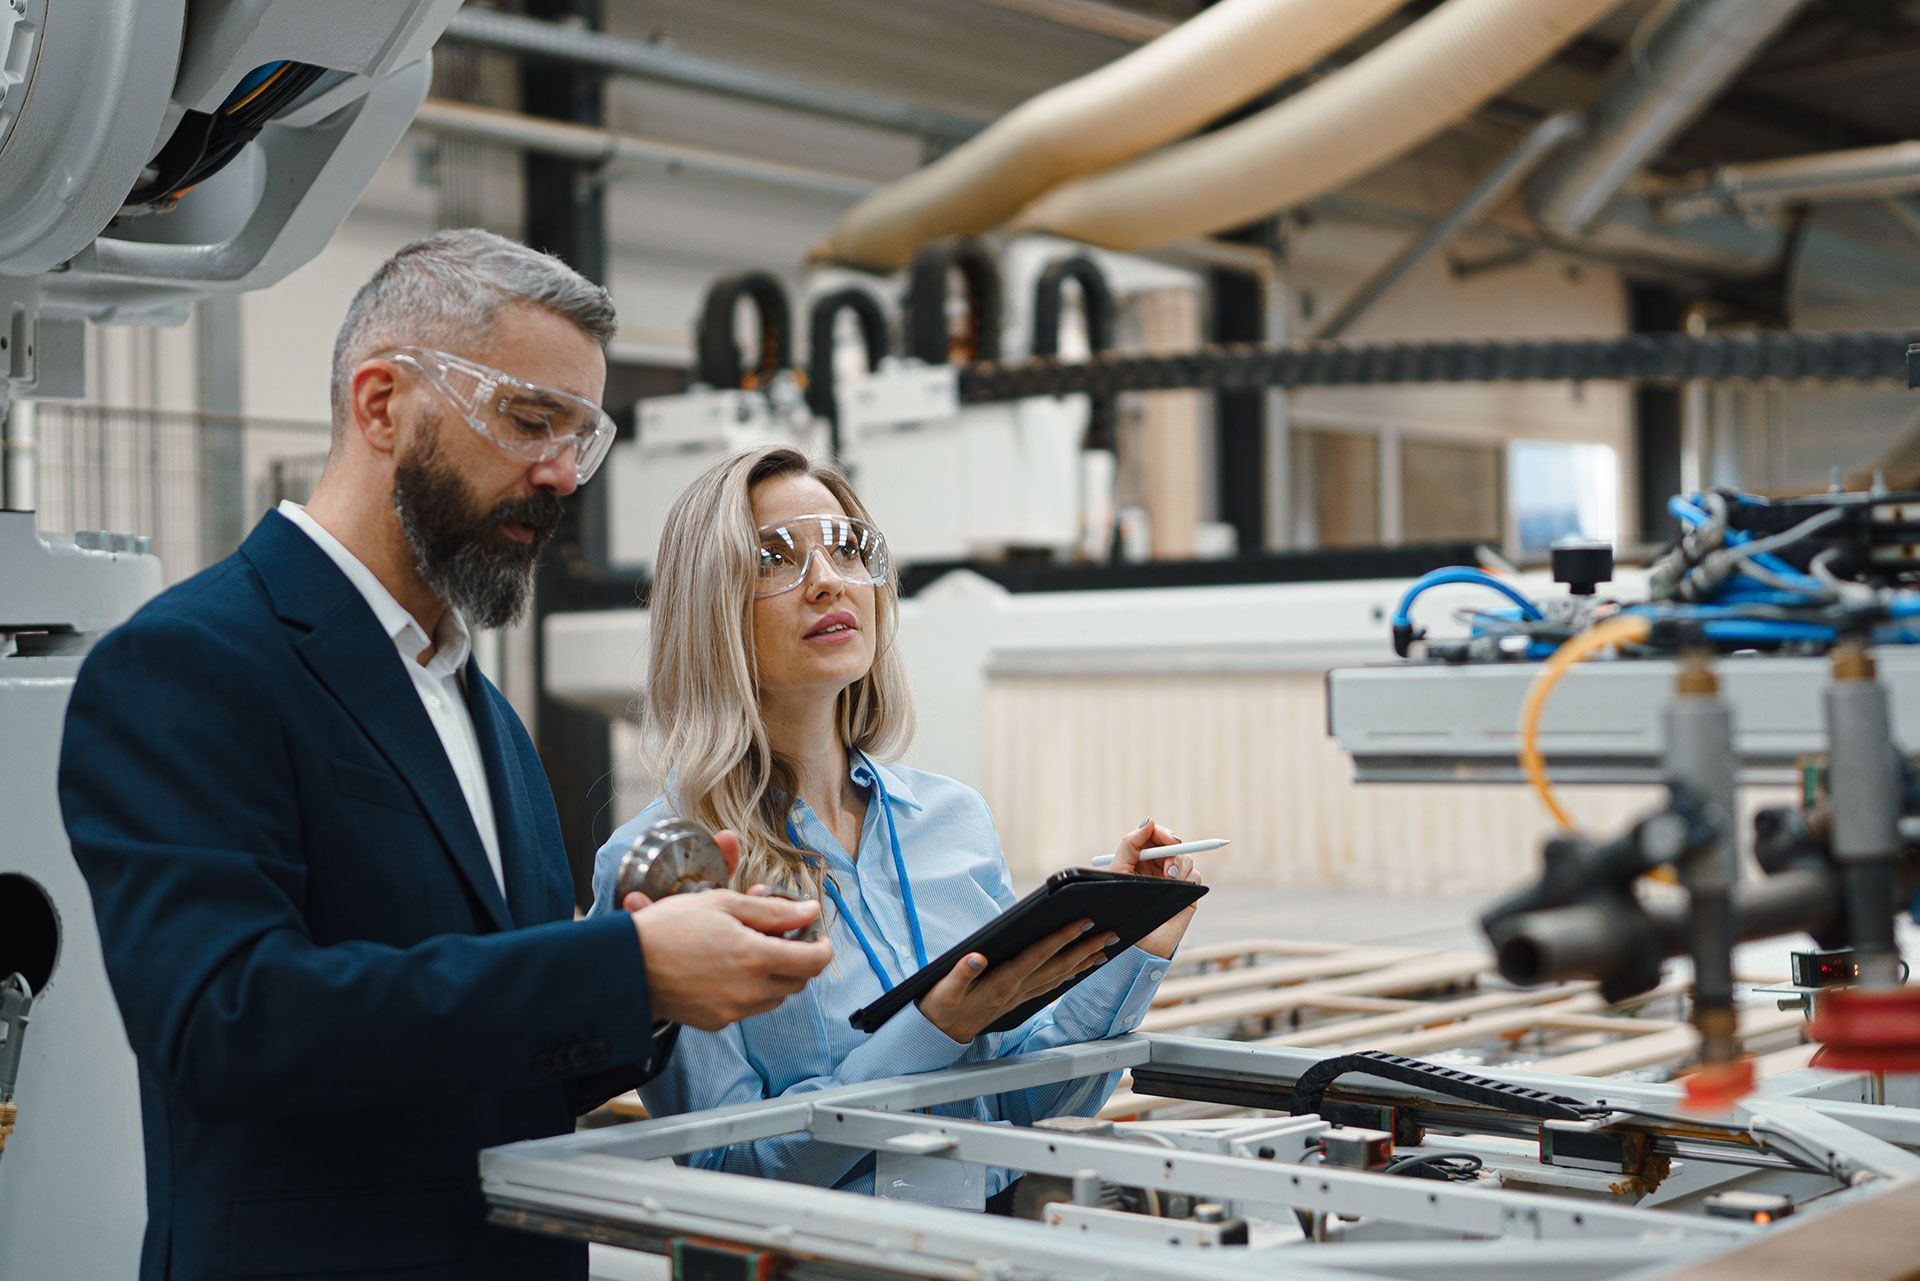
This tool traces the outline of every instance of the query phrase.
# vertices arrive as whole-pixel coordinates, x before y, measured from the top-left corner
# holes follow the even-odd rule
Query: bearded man
[[[60,794],[74,852],[91,889],[109,973],[140,1071],[149,1210],[141,1279],[376,1275],[389,1281],[583,1277],[584,1247],[488,1226],[476,1174],[480,1148],[570,1131],[576,1115],[660,1070],[677,1020],[710,1030],[774,1006],[826,966],[831,948],[777,937],[814,919],[816,906],[716,891],[579,922],[548,781],[522,724],[472,659],[469,628],[506,626],[525,612],[535,564],[568,496],[604,459],[614,427],[598,404],[615,317],[608,294],[556,260],[488,232],[443,232],[400,249],[356,295],[333,352],[331,455],[309,504],[270,511],[235,555],[158,597],[97,645],[77,678],[62,748]]]

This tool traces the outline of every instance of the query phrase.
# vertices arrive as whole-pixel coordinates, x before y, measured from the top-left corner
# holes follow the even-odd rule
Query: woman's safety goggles
[[[876,526],[859,518],[830,514],[801,515],[757,528],[758,547],[757,598],[779,594],[798,587],[806,581],[816,554],[827,568],[849,584],[877,585],[886,581],[891,570],[885,538]]]
[[[578,484],[586,484],[604,459],[615,437],[615,423],[599,405],[575,394],[517,378],[487,366],[434,349],[409,346],[381,351],[376,357],[409,366],[464,419],[473,430],[507,452],[541,463],[571,451]]]

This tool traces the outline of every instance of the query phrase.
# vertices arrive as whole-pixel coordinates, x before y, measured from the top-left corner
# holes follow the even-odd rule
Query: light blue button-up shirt
[[[836,955],[824,973],[776,1009],[711,1034],[684,1028],[664,1072],[641,1089],[650,1114],[663,1116],[815,1091],[1116,1036],[1138,1027],[1166,971],[1167,960],[1129,947],[1023,1025],[962,1044],[946,1036],[911,1003],[871,1035],[852,1028],[848,1017],[884,992],[853,932],[829,903],[825,920]],[[818,854],[890,977],[897,982],[917,971],[906,908],[871,770],[878,770],[889,797],[927,953],[936,958],[1017,901],[988,807],[976,791],[947,777],[894,765],[875,765],[855,753],[851,781],[872,794],[854,860],[806,804],[797,804],[792,818],[802,843]],[[866,1192],[873,1190],[872,1155],[790,1134],[701,1152],[686,1161],[698,1167]],[[1113,1091],[1118,1072],[939,1107],[938,1113],[983,1121],[1024,1124],[1049,1116],[1095,1114]],[[663,796],[617,830],[595,858],[593,914],[608,911],[620,856],[647,827],[674,812]],[[1013,1171],[988,1170],[988,1195],[1011,1183]]]

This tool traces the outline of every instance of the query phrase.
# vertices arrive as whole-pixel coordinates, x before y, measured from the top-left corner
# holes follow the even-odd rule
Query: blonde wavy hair
[[[736,454],[701,474],[674,502],[665,521],[651,589],[648,682],[642,706],[643,750],[653,776],[662,780],[676,813],[737,832],[742,846],[734,885],[794,886],[819,899],[822,872],[789,838],[787,821],[795,796],[794,766],[773,750],[762,718],[752,622],[759,550],[750,495],[760,483],[784,476],[808,476],[822,483],[850,516],[872,520],[844,473],[788,447],[769,447]],[[898,577],[891,573],[875,590],[877,640],[872,668],[837,696],[836,718],[841,744],[879,758],[892,757],[912,738],[914,719],[910,692],[895,644],[898,624]]]

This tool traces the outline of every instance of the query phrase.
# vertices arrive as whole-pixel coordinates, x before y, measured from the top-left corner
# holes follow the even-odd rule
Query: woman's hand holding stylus
[[[1155,847],[1178,844],[1180,839],[1150,818],[1121,838],[1111,862],[1106,869],[1111,872],[1181,881],[1197,885],[1204,883],[1191,855],[1178,855],[1170,858],[1142,859],[1141,852]],[[1137,942],[1137,946],[1155,956],[1170,958],[1183,937],[1198,905],[1191,904]]]

